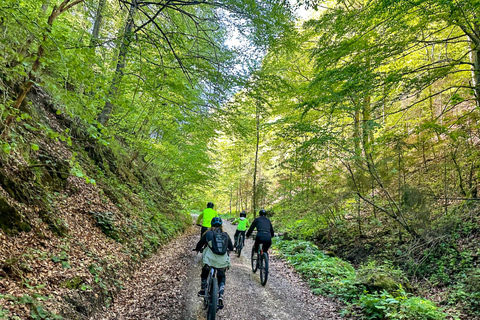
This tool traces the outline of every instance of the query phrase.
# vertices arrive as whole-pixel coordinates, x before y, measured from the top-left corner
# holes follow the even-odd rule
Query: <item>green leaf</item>
[[[11,148],[10,144],[6,143],[4,144],[3,144],[2,148],[5,153],[10,154],[12,147]]]
[[[35,151],[38,151],[39,150],[39,146],[36,144],[31,143],[31,149]]]

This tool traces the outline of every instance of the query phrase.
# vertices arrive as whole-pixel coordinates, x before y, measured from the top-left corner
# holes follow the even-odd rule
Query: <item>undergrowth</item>
[[[371,319],[434,320],[445,319],[447,315],[431,301],[415,296],[407,292],[399,279],[405,278],[399,270],[390,265],[379,265],[374,262],[362,265],[358,271],[349,263],[336,257],[328,256],[309,241],[297,240],[290,241],[284,240],[276,240],[273,245],[281,257],[289,262],[302,276],[309,284],[314,293],[338,298],[347,304],[347,308],[343,313],[348,314],[356,314],[356,310],[360,310],[364,319]],[[376,288],[380,288],[387,283],[391,288],[381,290]],[[364,277],[365,274],[382,275],[379,277]],[[395,289],[391,287],[392,281],[397,281]]]

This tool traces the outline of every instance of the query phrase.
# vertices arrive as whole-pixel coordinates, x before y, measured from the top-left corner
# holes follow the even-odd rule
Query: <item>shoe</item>
[[[223,301],[223,295],[220,295],[218,299],[218,302],[217,309],[223,309],[224,306]]]
[[[205,295],[205,290],[200,290],[197,294],[197,296],[202,297],[206,296]]]

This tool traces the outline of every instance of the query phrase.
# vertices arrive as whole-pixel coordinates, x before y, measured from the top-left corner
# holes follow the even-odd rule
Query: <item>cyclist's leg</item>
[[[222,269],[217,269],[217,276],[219,287],[219,299],[218,306],[220,309],[223,308],[223,294],[224,294],[226,278],[225,273],[226,268],[220,268]]]
[[[243,239],[242,245],[244,246],[245,245],[244,241],[245,243],[245,238],[246,230],[244,231],[240,231],[240,232],[242,235],[242,241]]]
[[[207,232],[209,228],[207,227],[202,226],[201,229],[201,236],[200,234],[201,238],[205,233],[206,232]]]
[[[234,247],[238,246],[237,245],[238,239],[238,235],[239,237],[240,231],[238,230],[236,230],[234,237]]]
[[[255,239],[254,247],[253,248],[254,252],[257,252],[258,251],[258,247],[260,242],[261,241],[259,237],[257,236]]]
[[[262,240],[263,246],[263,252],[268,252],[269,247],[270,248],[272,241],[271,243],[271,238],[269,239],[264,239]]]
[[[208,265],[204,265],[202,269],[201,276],[201,289],[198,293],[199,296],[204,296],[207,284],[207,280],[209,272],[210,269],[206,266]]]

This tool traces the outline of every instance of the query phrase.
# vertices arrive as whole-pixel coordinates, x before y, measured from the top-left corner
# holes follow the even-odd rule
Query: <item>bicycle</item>
[[[258,269],[260,269],[260,279],[262,286],[265,286],[268,278],[268,274],[269,260],[268,252],[263,252],[263,245],[261,242],[256,253],[253,246],[252,248],[251,259],[252,270],[255,274]]]
[[[217,269],[213,267],[210,267],[209,274],[207,278],[207,285],[205,289],[205,292],[203,304],[203,309],[207,311],[207,320],[214,320],[219,307],[218,303],[219,293],[219,289],[217,275]]]
[[[237,246],[236,244],[235,253],[236,253],[239,258],[241,254],[241,252],[242,248],[243,250],[244,242],[244,237],[243,233],[240,233],[237,237],[236,242]]]

